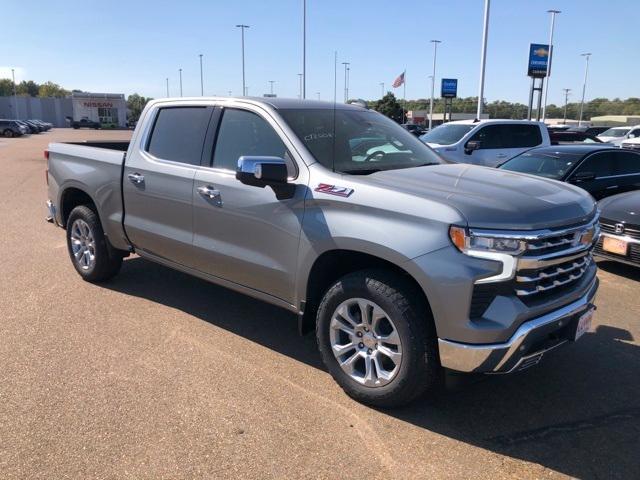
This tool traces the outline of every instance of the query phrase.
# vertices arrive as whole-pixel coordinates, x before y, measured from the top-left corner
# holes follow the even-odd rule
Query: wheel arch
[[[94,211],[102,223],[96,204],[92,197],[83,189],[73,185],[65,188],[60,195],[60,199],[59,203],[61,224],[65,229],[69,215],[74,208],[81,205],[86,205]]]

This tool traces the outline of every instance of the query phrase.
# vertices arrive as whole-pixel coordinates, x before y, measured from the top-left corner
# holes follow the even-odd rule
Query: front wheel
[[[324,362],[332,376],[348,395],[363,403],[378,407],[389,408],[406,404],[416,399],[428,391],[435,391],[442,381],[442,370],[439,361],[435,331],[431,315],[420,291],[403,276],[382,270],[365,270],[346,275],[331,286],[324,296],[318,311],[316,331],[320,352]]]
[[[4,137],[8,138],[12,138],[14,136],[14,132],[12,130],[8,129],[5,129],[3,133]]]
[[[83,279],[90,282],[98,282],[107,280],[116,275],[120,269],[123,258],[122,254],[110,245],[103,231],[98,215],[88,206],[83,205],[74,208],[68,217],[66,229],[68,251],[74,267]]]

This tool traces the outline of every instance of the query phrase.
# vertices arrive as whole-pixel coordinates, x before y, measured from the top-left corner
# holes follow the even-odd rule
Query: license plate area
[[[583,335],[590,330],[592,326],[592,322],[595,310],[595,309],[592,305],[590,308],[580,315],[577,322],[575,334],[573,340],[576,341]]]
[[[606,236],[604,236],[602,245],[603,251],[620,255],[627,256],[628,244],[629,243],[624,240]]]

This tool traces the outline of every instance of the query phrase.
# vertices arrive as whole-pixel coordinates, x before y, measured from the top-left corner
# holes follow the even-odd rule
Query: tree
[[[0,96],[9,96],[13,95],[13,84],[12,80],[8,79],[0,79]]]
[[[16,89],[18,95],[24,95],[34,97],[38,96],[39,92],[40,85],[31,80],[27,81],[23,81],[17,85]]]
[[[40,97],[65,97],[70,95],[70,92],[66,90],[57,84],[49,81],[40,85],[38,95]]]
[[[129,112],[128,119],[130,122],[137,121],[139,118],[141,113],[146,105],[153,98],[147,97],[143,97],[136,93],[134,93],[127,98],[127,108]]]
[[[389,91],[382,99],[375,102],[372,106],[373,109],[379,112],[397,122],[400,123],[402,122],[402,106],[397,100],[394,94]]]

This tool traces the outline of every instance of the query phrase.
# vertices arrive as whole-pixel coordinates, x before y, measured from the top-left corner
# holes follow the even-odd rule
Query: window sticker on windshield
[[[314,189],[314,191],[322,193],[344,197],[349,197],[354,191],[354,189],[327,184],[321,183]]]

